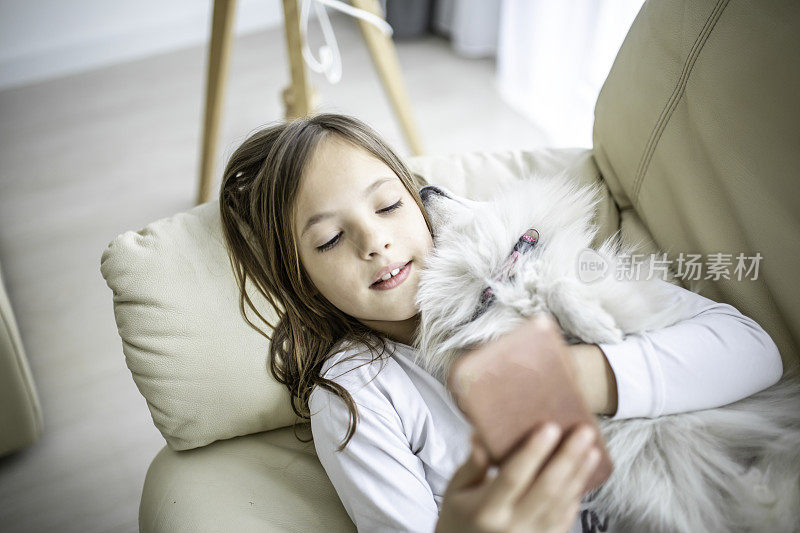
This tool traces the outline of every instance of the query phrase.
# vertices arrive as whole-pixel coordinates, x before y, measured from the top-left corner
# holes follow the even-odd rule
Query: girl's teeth
[[[381,281],[385,281],[398,274],[401,269],[402,268],[397,268],[388,273],[381,277]]]

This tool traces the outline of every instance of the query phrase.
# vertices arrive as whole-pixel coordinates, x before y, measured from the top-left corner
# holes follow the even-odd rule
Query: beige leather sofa
[[[479,200],[502,182],[524,178],[529,172],[569,169],[579,181],[604,183],[608,193],[596,216],[603,238],[620,227],[625,239],[642,243],[643,252],[665,249],[674,262],[680,253],[761,256],[757,278],[707,280],[704,295],[730,303],[758,321],[776,340],[786,367],[797,364],[800,339],[800,285],[796,278],[800,261],[800,126],[800,60],[800,9],[795,1],[652,0],[645,3],[626,38],[596,104],[593,149],[519,151],[412,158],[410,165],[430,181]],[[114,296],[114,309],[128,367],[167,443],[149,467],[140,505],[140,527],[142,532],[203,531],[351,531],[355,530],[314,453],[313,442],[299,443],[289,426],[294,421],[286,394],[266,371],[266,341],[247,326],[238,311],[235,283],[223,247],[216,201],[116,237],[103,253],[101,270]]]
[[[36,387],[31,374],[13,310],[6,292],[2,271],[0,271],[0,456],[16,451],[35,442],[41,434],[43,425],[42,414]]]

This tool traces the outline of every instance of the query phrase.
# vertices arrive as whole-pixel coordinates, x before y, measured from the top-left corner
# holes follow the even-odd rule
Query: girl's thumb
[[[482,481],[485,476],[489,463],[488,454],[473,433],[471,440],[471,451],[465,462],[460,466],[451,479],[449,486],[451,488],[465,488],[477,484]]]

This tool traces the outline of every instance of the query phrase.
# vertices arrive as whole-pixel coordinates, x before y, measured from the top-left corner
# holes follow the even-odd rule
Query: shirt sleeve
[[[309,402],[313,438],[318,457],[351,519],[360,531],[390,531],[433,532],[438,518],[438,508],[426,478],[422,461],[412,451],[401,420],[384,391],[384,386],[380,375],[366,384],[336,381],[348,389],[357,405],[359,418],[355,433],[342,452],[335,451],[348,431],[349,414],[343,401],[337,396],[317,386],[312,393]],[[363,376],[358,369],[350,374]]]
[[[623,342],[614,344],[598,344],[609,362],[617,380],[618,408],[612,419],[651,417],[723,406],[751,395],[777,382],[783,373],[782,361],[776,344],[757,322],[744,315],[731,305],[716,302],[676,285],[665,282],[687,303],[687,311],[683,319],[672,325],[661,329],[626,336]]]

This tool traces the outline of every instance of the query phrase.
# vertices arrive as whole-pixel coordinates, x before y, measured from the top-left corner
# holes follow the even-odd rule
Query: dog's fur
[[[422,317],[416,340],[420,347],[417,363],[442,380],[455,359],[465,350],[504,335],[537,312],[549,312],[556,318],[569,342],[620,342],[624,335],[670,326],[683,316],[678,302],[665,294],[663,281],[669,281],[670,273],[632,281],[620,280],[613,272],[622,256],[636,252],[635,245],[622,246],[617,232],[595,249],[608,264],[609,274],[592,282],[582,282],[577,271],[578,258],[591,246],[599,229],[591,223],[602,185],[581,186],[567,175],[534,176],[504,185],[490,200],[479,202],[460,197],[441,187],[428,187],[423,202],[433,227],[435,248],[422,267],[417,301]],[[800,522],[800,388],[795,371],[775,385],[744,400],[719,408],[650,418],[599,421],[616,469],[608,481],[590,496],[597,507],[609,515],[615,531],[705,532],[710,531],[796,531]],[[529,227],[539,230],[540,238],[534,249],[520,256],[512,278],[496,280],[498,270],[519,238]],[[496,298],[484,312],[473,319],[486,286],[491,287]]]

